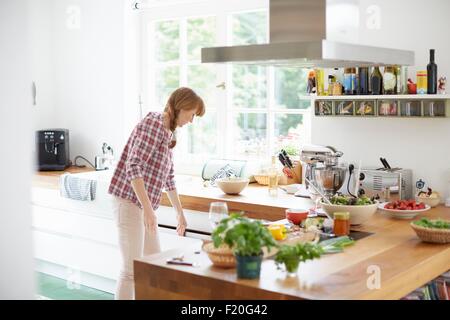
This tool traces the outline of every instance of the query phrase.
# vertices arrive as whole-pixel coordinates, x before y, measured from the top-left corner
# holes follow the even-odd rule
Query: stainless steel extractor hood
[[[201,48],[201,63],[219,63],[228,62],[246,64],[269,65],[287,65],[303,67],[322,67],[326,68],[339,67],[349,67],[383,65],[414,65],[414,52],[410,51],[361,45],[353,43],[341,42],[327,40],[327,0],[275,0],[270,0],[270,43],[264,44]],[[332,4],[337,5],[341,2],[359,2],[355,0],[328,0]],[[349,19],[344,16],[338,19]]]

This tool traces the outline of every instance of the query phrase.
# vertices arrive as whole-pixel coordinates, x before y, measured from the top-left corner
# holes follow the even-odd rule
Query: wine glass
[[[213,229],[217,227],[221,220],[227,217],[228,217],[228,208],[226,202],[213,202],[210,204],[209,215],[209,219],[210,223],[213,228]]]

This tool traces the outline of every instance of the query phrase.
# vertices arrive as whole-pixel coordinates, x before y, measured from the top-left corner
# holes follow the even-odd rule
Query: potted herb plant
[[[284,245],[280,246],[278,251],[275,257],[275,262],[278,268],[281,269],[283,265],[289,276],[295,276],[299,267],[299,263],[302,262],[318,258],[324,253],[323,247],[317,244],[307,243],[298,243],[294,245]]]
[[[276,247],[277,243],[267,228],[263,226],[261,222],[256,220],[251,220],[236,213],[232,213],[229,217],[222,219],[217,227],[213,230],[212,237],[215,248],[223,244],[227,244],[233,251],[236,257],[237,274],[238,278],[251,279],[259,278],[263,253],[262,249],[266,246],[269,251],[272,247]]]

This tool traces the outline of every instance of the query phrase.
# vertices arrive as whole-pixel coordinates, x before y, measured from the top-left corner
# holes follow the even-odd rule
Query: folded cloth
[[[97,182],[96,180],[87,179],[78,177],[68,173],[60,176],[60,196],[76,200],[87,201],[91,201],[95,199]]]

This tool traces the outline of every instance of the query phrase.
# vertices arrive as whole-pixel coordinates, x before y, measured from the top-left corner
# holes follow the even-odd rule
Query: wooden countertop
[[[81,173],[85,172],[96,171],[92,168],[88,167],[79,168],[79,167],[72,166],[63,171],[36,171],[33,177],[32,182],[32,186],[35,187],[53,189],[59,189],[59,178],[62,174],[67,173]]]
[[[286,278],[284,271],[277,270],[273,260],[267,259],[263,261],[260,280],[237,280],[235,269],[222,269],[214,267],[205,253],[195,254],[198,247],[188,247],[145,257],[135,261],[135,289],[137,299],[399,299],[450,269],[450,244],[432,244],[421,242],[409,225],[410,220],[396,220],[389,218],[379,211],[369,222],[355,229],[375,233],[358,241],[353,246],[346,248],[343,253],[326,255],[318,260],[309,261],[301,264],[297,278]],[[416,219],[423,217],[450,219],[450,209],[441,206],[419,215]],[[185,260],[201,263],[199,268],[182,266],[166,265],[165,260],[184,254]],[[378,271],[381,279],[379,288],[369,289],[367,285]]]
[[[269,195],[267,186],[263,186],[256,183],[251,183],[238,195],[228,195],[223,193],[218,187],[214,187],[209,185],[205,187],[201,178],[188,176],[177,176],[177,189],[183,208],[205,212],[208,212],[210,203],[214,201],[225,201],[230,211],[245,211],[247,216],[254,218],[265,219],[270,221],[274,221],[285,218],[285,208],[309,208],[313,206],[313,202],[309,199],[302,198],[291,195],[280,189],[278,191],[278,195],[275,197]],[[164,192],[160,205],[171,206],[170,201]]]
[[[204,212],[208,212],[210,203],[214,201],[226,201],[230,211],[245,211],[249,217],[269,220],[274,221],[284,218],[286,208],[309,208],[314,205],[310,200],[289,195],[279,188],[277,197],[271,197],[268,193],[267,186],[263,186],[253,183],[243,190],[240,195],[225,195],[219,188],[211,186],[204,187],[202,178],[192,176],[178,175],[176,178],[177,184],[177,188],[183,208]],[[93,171],[95,169],[87,167],[83,168],[74,167],[70,167],[63,171],[54,171],[36,172],[33,178],[33,186],[37,187],[55,189],[59,189],[59,176],[65,173],[79,173]],[[161,201],[161,205],[172,206],[165,192],[163,192],[163,196]]]

